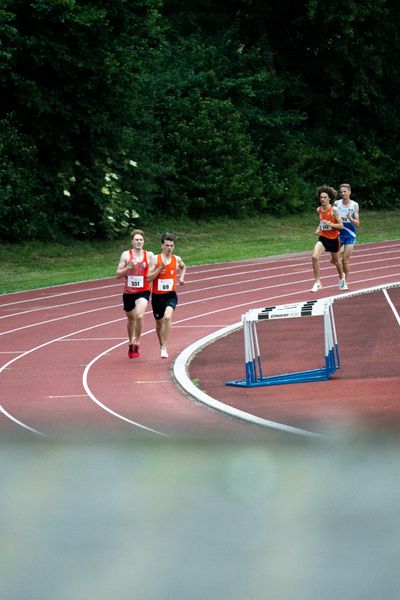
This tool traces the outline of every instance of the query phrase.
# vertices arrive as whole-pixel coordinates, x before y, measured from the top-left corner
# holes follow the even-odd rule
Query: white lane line
[[[26,351],[4,364],[0,369],[0,373],[11,365],[11,364],[35,351],[70,337],[98,327],[101,327],[124,320],[123,317],[98,324],[55,338]],[[237,308],[248,306],[255,304],[260,304],[260,300],[255,300],[252,302],[246,302],[239,305],[238,304],[228,307],[189,317],[176,322],[176,324],[187,321]],[[97,400],[88,387],[85,386],[88,392],[89,397],[102,408],[114,416],[139,427],[143,426],[113,411]],[[118,347],[121,346],[127,342],[125,340],[106,350],[100,355],[94,358],[85,369],[84,376],[87,382],[87,374],[90,368],[97,359]],[[35,430],[19,421],[9,413],[0,405],[0,411],[10,419],[23,427],[41,435],[45,435],[40,432]],[[292,294],[284,294],[270,298],[270,300],[297,294],[297,292]],[[156,331],[153,329],[143,334],[144,335]],[[196,303],[197,301],[188,302],[188,304]],[[155,432],[161,435],[167,435],[160,432]]]
[[[121,283],[117,284],[101,286],[46,296],[31,298],[24,300],[12,302],[4,304],[0,304],[0,308],[37,301],[45,301],[51,298],[58,298],[71,294],[75,294],[100,290],[110,288],[116,288],[116,293],[105,296],[100,296],[54,305],[37,307],[15,313],[0,316],[0,319],[4,319],[38,311],[50,310],[81,303],[99,301],[119,295],[121,287]],[[263,262],[246,263],[246,261],[238,262],[234,266],[220,267],[211,271],[225,271],[223,277],[237,277],[249,273],[248,266],[260,266],[260,269],[253,269],[249,272],[254,273],[269,271],[269,272],[282,269],[283,263],[303,259],[301,262],[292,262],[292,264],[286,265],[286,269],[291,268],[302,268],[306,259],[308,259],[308,255],[298,257],[294,256],[284,259],[283,258],[272,261],[279,263],[273,267],[266,258]],[[390,258],[381,256],[389,252],[381,252],[378,259],[357,262],[357,258],[364,258],[370,256],[376,256],[375,254],[357,255],[353,254],[353,259],[354,265],[360,265],[366,263],[370,265],[373,263],[386,262],[382,269],[388,269],[392,266],[385,264],[389,261],[398,260],[397,256]],[[204,272],[205,277],[200,279],[190,279],[190,284],[198,283],[206,280],[207,282],[214,279],[220,279],[222,275],[210,276],[209,272]],[[309,267],[300,271],[288,272],[276,274],[270,274],[269,277],[285,277],[310,271]],[[374,270],[375,269],[355,270],[353,265],[352,274],[361,273]],[[181,295],[191,293],[202,291],[203,290],[198,288],[195,290],[181,291]],[[189,277],[197,274],[193,267],[188,270]],[[322,271],[326,268],[332,268],[325,259],[326,266],[322,265]],[[238,267],[243,268],[245,264],[246,271],[237,271]],[[227,273],[226,270],[236,269],[234,273]],[[240,285],[244,281],[235,283],[235,285]]]
[[[22,311],[5,315],[0,316],[0,320],[1,319],[9,318],[26,314],[34,312],[38,312],[48,310],[52,310],[76,305],[77,304],[88,303],[112,298],[119,297],[118,293],[109,295],[74,301],[69,302],[61,304],[45,306],[37,307]]]
[[[119,419],[135,426],[141,429],[146,430],[152,433],[162,436],[168,437],[168,435],[164,433],[146,426],[130,419],[116,412],[103,403],[91,392],[87,379],[88,373],[93,364],[103,356],[109,352],[121,346],[126,342],[122,342],[109,349],[102,353],[96,356],[86,367],[83,373],[82,380],[83,385],[88,395],[92,401],[105,411]]]
[[[71,318],[76,318],[76,317],[113,308],[121,308],[121,303],[105,307],[97,308],[86,311],[79,312],[77,313],[73,313],[59,317],[33,323],[6,331],[0,333],[0,336],[5,335],[38,326],[56,322]],[[121,320],[123,319],[117,319],[114,321]]]
[[[0,367],[0,374],[12,364],[37,350],[41,349],[70,335],[75,335],[82,332],[87,331],[95,327],[99,326],[103,326],[107,324],[116,322],[122,319],[115,319],[115,320],[99,325],[92,326],[66,335],[48,341],[22,353],[9,361]],[[36,434],[41,435],[47,435],[27,425],[15,417],[10,413],[0,404],[0,411],[9,419],[20,426]]]
[[[400,317],[393,303],[388,294],[386,289],[384,289],[383,292],[391,309],[392,309],[394,315],[396,319],[398,324],[400,325]]]
[[[107,310],[113,308],[121,308],[121,303],[103,307],[66,315],[45,321],[41,321],[9,330],[0,333],[1,336],[38,326],[55,322],[103,310]],[[311,286],[312,282],[308,276],[307,279],[286,282],[274,285],[266,285],[256,288],[251,288],[251,293],[276,288],[293,287],[293,286],[306,283]],[[228,293],[215,296],[200,298],[192,301],[180,303],[183,306],[228,297],[232,297],[232,293]],[[387,275],[381,275],[383,276],[367,278],[354,282],[353,285],[357,285],[372,281],[383,280],[387,279]],[[222,284],[217,286],[213,286],[199,290],[193,290],[189,293],[198,293],[201,291],[214,290],[218,288],[231,287],[233,284]],[[236,296],[244,294],[249,295],[249,289],[234,292]],[[262,280],[271,278],[271,275],[264,278],[257,278],[254,280],[248,280],[249,282]],[[325,291],[327,289],[335,288],[336,284],[322,287]],[[296,291],[295,294],[304,293],[308,293],[309,289]],[[390,276],[400,277],[400,271]],[[178,295],[182,296],[186,292],[182,292]],[[150,309],[146,314],[151,313]],[[237,284],[243,284],[243,281]],[[367,271],[375,269],[367,269]],[[261,302],[258,299],[257,303]]]
[[[142,380],[138,380],[133,382],[133,383],[142,384],[168,383],[169,383],[172,381],[169,379],[165,380],[145,380],[147,381]]]
[[[212,324],[194,325],[196,324],[185,325],[181,325],[174,323],[174,330],[175,328],[182,329],[186,328],[189,329],[197,329],[195,328],[204,329],[215,329],[215,327],[222,328],[226,326],[225,324],[221,324],[219,325],[214,323]]]
[[[322,438],[326,437],[320,434],[297,428],[258,417],[250,413],[237,409],[210,396],[194,385],[188,376],[187,369],[194,355],[203,347],[219,338],[224,336],[238,329],[242,326],[242,322],[238,322],[217,331],[197,341],[189,346],[179,354],[174,364],[173,371],[176,380],[186,392],[192,396],[197,400],[218,411],[220,411],[250,423],[292,434],[310,437]]]
[[[20,291],[8,292],[0,295],[1,298],[5,298],[37,292],[42,292],[43,295],[12,302],[8,304],[0,304],[0,307],[23,302],[28,302],[66,295],[90,292],[95,290],[121,286],[113,275],[109,277],[102,277],[90,280],[84,280],[66,283]],[[312,250],[306,250],[282,255],[271,255],[240,260],[241,259],[225,262],[203,263],[199,265],[194,265],[189,267],[191,273],[208,274],[211,270],[215,271],[232,269],[241,264],[245,264],[249,266],[275,262],[283,262],[309,256]],[[389,254],[399,249],[399,240],[389,240],[381,242],[360,243],[356,245],[353,257],[375,255],[375,251],[379,250],[380,253]],[[109,281],[113,283],[108,284],[103,284],[96,287],[88,287],[56,293],[49,295],[45,293],[53,290],[57,290],[61,288],[87,285]]]
[[[31,298],[27,298],[7,303],[0,304],[0,308],[11,306],[18,304],[24,304],[28,302],[42,301],[54,298],[59,298],[62,296],[68,296],[70,295],[88,292],[120,286],[117,282],[110,285],[105,285],[89,288],[83,288],[76,290],[68,290],[68,291],[51,294],[45,294],[41,296],[36,296]],[[108,278],[101,278],[100,280],[82,281],[82,282],[62,284],[52,286],[45,288],[35,288],[35,289],[17,292],[12,292],[2,295],[6,298],[13,295],[20,295],[49,290],[56,290],[59,288],[75,285],[80,285],[98,281],[104,281]]]
[[[121,318],[91,326],[86,328],[49,341],[28,351],[21,354],[11,361],[10,361],[0,369],[0,373],[13,362],[40,348],[48,345],[56,341],[58,341],[91,329],[104,326],[108,324],[118,322],[124,320],[122,316]],[[250,306],[256,304],[260,305],[260,301],[259,299],[252,302],[247,302],[240,305],[236,304],[233,306],[213,311],[200,315],[196,315],[187,319],[183,319],[180,321],[185,321],[198,318],[219,312],[225,312],[228,310],[244,306]],[[11,419],[30,430],[43,435],[32,428],[20,422],[7,412],[4,408],[0,406],[0,410]],[[285,294],[264,298],[261,302],[265,302],[278,299],[280,298],[299,294],[301,292],[294,292],[290,294]],[[91,310],[73,315],[69,315],[48,321],[45,323],[71,317],[96,312]],[[192,302],[184,303],[183,306],[186,304],[192,304],[207,300],[205,299],[201,299]],[[277,286],[267,286],[258,289],[269,289],[272,287],[282,287],[282,285]],[[337,286],[333,285],[331,286],[326,286],[325,289],[333,288]],[[370,280],[368,279],[357,282],[358,284]],[[118,304],[111,307],[102,307],[105,308],[113,308],[120,305]],[[384,279],[384,277],[377,278],[373,278],[374,282],[377,279]],[[21,328],[22,329],[29,328],[31,325]],[[119,346],[126,342],[122,342],[115,347]],[[42,323],[37,323],[36,325],[44,324]],[[227,297],[223,295],[219,297]],[[96,309],[97,311],[101,309]]]
[[[90,398],[102,408],[114,416],[122,420],[161,435],[167,434],[148,428],[117,413],[99,401],[92,393],[87,384],[87,374],[94,363],[102,356],[126,343],[125,340],[106,350],[95,358],[87,365],[83,376],[85,381],[84,386],[87,391]],[[98,324],[55,338],[24,352],[8,362],[0,368],[0,373],[13,363],[33,352],[56,342],[98,327],[102,327],[123,320],[121,318]],[[247,302],[240,304],[236,304],[230,307],[225,307],[201,314],[199,314],[176,321],[175,325],[195,319],[212,315],[241,307],[248,307],[255,304],[260,304],[260,300],[258,299],[251,302]],[[9,413],[0,405],[0,411],[10,419],[21,426],[37,434],[44,435],[44,434],[32,428],[18,420]],[[264,299],[264,304],[270,301],[276,300],[282,297],[286,298],[291,295],[296,295],[300,292],[292,292],[294,293],[274,296]],[[154,329],[144,333],[144,335],[154,332]],[[200,391],[194,385],[195,391]]]
[[[19,426],[34,433],[39,435],[44,436],[45,434],[31,427],[19,420],[8,412],[4,407],[0,405],[0,412],[10,420]]]
[[[46,396],[46,398],[53,399],[57,399],[62,398],[60,399],[73,398],[87,398],[87,395],[85,394],[77,394],[73,395],[52,395]]]
[[[91,342],[96,341],[114,341],[118,340],[120,341],[125,340],[128,338],[121,336],[115,336],[111,337],[81,337],[83,338],[78,337],[73,339],[67,339],[62,341],[69,342],[82,342],[87,341]]]

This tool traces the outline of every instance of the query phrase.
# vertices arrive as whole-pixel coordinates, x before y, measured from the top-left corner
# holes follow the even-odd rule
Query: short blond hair
[[[144,240],[144,232],[142,230],[136,229],[131,232],[131,238],[132,240],[135,236],[136,235],[141,235],[143,238]]]

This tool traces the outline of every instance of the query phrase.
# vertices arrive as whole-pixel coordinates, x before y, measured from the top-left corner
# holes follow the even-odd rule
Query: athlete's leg
[[[337,252],[333,252],[331,253],[331,257],[332,263],[336,266],[339,276],[341,280],[344,278],[344,274],[343,270],[342,263],[340,256],[340,250]]]
[[[320,277],[320,269],[319,262],[322,252],[323,254],[324,248],[322,242],[318,241],[315,245],[312,256],[312,263],[315,281],[317,284],[321,284]]]
[[[162,333],[163,323],[163,319],[160,319],[156,320],[156,333],[159,343],[160,347],[162,347],[163,343]]]
[[[346,280],[348,280],[349,272],[349,265],[354,246],[354,244],[345,244],[343,247],[342,260],[343,270]]]
[[[143,319],[148,303],[147,299],[143,297],[136,298],[135,307],[133,311],[132,310],[133,316],[133,326],[132,324],[134,335],[136,345],[139,344],[143,326]]]
[[[160,321],[161,326],[160,327],[160,334],[159,336],[160,346],[167,349],[167,346],[172,326],[172,319],[174,310],[172,306],[167,306],[165,310],[164,317]]]
[[[128,336],[129,344],[133,344],[134,333],[135,325],[135,309],[130,310],[132,311],[126,312],[127,320],[127,332]]]
[[[343,264],[343,255],[345,244],[343,244],[342,246],[341,244],[340,253],[340,258]],[[333,262],[332,255],[330,259],[331,264],[334,264],[334,260]]]

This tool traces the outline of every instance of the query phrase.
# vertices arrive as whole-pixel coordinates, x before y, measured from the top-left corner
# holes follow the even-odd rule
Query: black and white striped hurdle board
[[[320,316],[325,314],[333,302],[333,300],[329,298],[324,298],[302,302],[268,307],[261,309],[253,309],[247,312],[244,318],[248,321],[268,320],[282,318],[294,318],[308,316]]]

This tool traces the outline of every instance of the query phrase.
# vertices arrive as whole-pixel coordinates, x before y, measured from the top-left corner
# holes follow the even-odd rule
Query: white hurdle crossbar
[[[244,337],[245,361],[245,379],[226,382],[226,385],[233,386],[248,387],[278,385],[283,384],[328,380],[340,366],[339,351],[333,311],[333,297],[310,301],[249,310],[242,318]],[[308,316],[323,316],[324,340],[324,367],[315,369],[271,376],[264,376],[256,326],[259,321],[286,318],[296,318]]]

